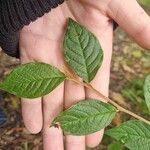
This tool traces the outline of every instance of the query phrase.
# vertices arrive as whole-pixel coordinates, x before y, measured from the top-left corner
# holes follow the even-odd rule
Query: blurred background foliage
[[[139,0],[139,3],[145,6],[146,6],[150,7],[150,0]]]

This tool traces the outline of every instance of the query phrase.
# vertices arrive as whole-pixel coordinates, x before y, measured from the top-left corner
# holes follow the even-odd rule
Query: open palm
[[[96,35],[99,40],[104,51],[104,60],[101,68],[94,79],[91,84],[95,87],[102,93],[108,97],[109,78],[110,72],[110,66],[112,50],[113,29],[113,25],[112,21],[113,19],[129,33],[141,45],[150,48],[150,27],[148,27],[150,20],[146,13],[140,7],[135,0],[113,0],[99,0],[101,1],[93,0],[70,0],[65,2],[60,6],[50,12],[29,25],[23,28],[20,35],[20,47],[21,59],[22,63],[26,63],[32,61],[40,61],[52,64],[62,70],[64,65],[63,48],[63,39],[66,28],[67,22],[67,18],[70,17],[86,27]],[[92,147],[96,146],[101,140],[103,134],[103,130],[93,134],[85,137],[83,136],[78,137],[76,136],[67,135],[64,141],[62,130],[54,127],[49,128],[51,122],[54,118],[59,113],[64,109],[67,108],[81,99],[90,98],[100,98],[83,87],[76,84],[70,81],[65,81],[50,94],[42,98],[38,98],[34,100],[30,101],[31,100],[22,99],[22,112],[24,121],[27,128],[33,133],[38,133],[42,128],[43,134],[44,150],[63,150],[65,145],[66,150],[84,150],[86,145]]]

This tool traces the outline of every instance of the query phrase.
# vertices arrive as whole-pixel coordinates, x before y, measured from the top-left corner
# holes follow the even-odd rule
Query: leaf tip
[[[70,23],[76,22],[71,18],[69,16],[68,21]]]

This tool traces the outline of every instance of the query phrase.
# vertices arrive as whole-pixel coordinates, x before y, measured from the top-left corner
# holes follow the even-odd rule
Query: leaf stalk
[[[111,104],[117,108],[119,110],[117,111],[123,112],[139,120],[143,122],[145,122],[145,123],[150,125],[150,121],[149,121],[142,117],[124,108],[109,98],[105,96],[93,87],[91,84],[80,81],[76,78],[68,77],[67,78],[67,79],[72,81],[89,89],[98,95],[107,102]]]

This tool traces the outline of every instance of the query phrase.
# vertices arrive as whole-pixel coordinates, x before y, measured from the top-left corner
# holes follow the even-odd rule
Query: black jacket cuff
[[[58,5],[63,3],[65,1],[63,0],[0,0],[0,45],[2,48],[8,55],[19,58],[19,31],[25,26],[23,25],[28,25],[31,21],[35,21],[37,18],[42,16],[46,13],[50,11],[52,9],[57,7]]]

